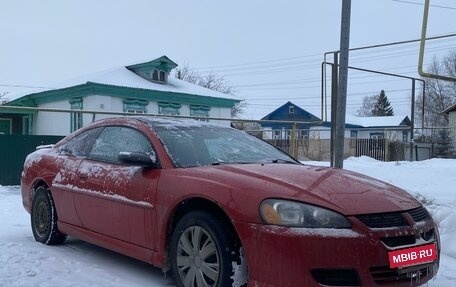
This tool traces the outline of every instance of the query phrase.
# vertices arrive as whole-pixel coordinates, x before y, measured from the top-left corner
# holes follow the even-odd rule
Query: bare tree
[[[196,71],[188,66],[188,64],[185,64],[181,67],[177,67],[175,70],[175,77],[178,79],[184,80],[191,83],[196,84],[198,84],[200,76]]]
[[[425,78],[426,86],[424,104],[422,96],[418,96],[415,103],[416,105],[416,116],[417,121],[424,125],[429,127],[446,126],[448,122],[448,115],[442,113],[442,111],[451,105],[456,102],[456,82],[451,82],[429,78]],[[428,69],[432,74],[448,75],[456,78],[456,52],[454,49],[440,61],[435,57],[434,58]],[[422,115],[423,105],[424,107],[424,119]]]
[[[8,103],[8,99],[6,97],[7,92],[0,92],[0,105],[2,105],[6,103],[7,101]]]
[[[235,94],[235,91],[231,85],[225,80],[223,76],[219,76],[213,72],[203,75],[197,72],[195,69],[191,68],[187,63],[182,66],[175,69],[175,77],[194,84],[210,89],[226,94],[233,95]],[[241,101],[232,108],[232,117],[240,117],[246,107],[246,103],[243,101]]]
[[[367,117],[374,116],[374,111],[375,105],[377,101],[378,96],[376,95],[372,95],[370,96],[366,96],[363,98],[363,102],[361,107],[357,110],[357,115],[363,117]]]

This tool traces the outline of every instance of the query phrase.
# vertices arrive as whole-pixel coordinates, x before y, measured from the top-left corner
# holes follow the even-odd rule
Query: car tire
[[[239,250],[237,250],[234,238],[227,227],[223,222],[207,212],[197,211],[193,211],[183,216],[177,224],[172,235],[170,245],[170,253],[171,267],[177,286],[182,287],[199,287],[203,286],[220,287],[233,286],[233,271],[232,262],[239,258]]]
[[[52,196],[49,190],[45,186],[41,186],[36,189],[33,198],[31,212],[31,222],[32,230],[35,240],[46,245],[55,245],[63,243],[67,236],[59,231],[57,225],[57,214]]]

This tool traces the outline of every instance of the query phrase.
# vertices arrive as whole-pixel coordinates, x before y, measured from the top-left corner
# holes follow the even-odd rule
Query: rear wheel
[[[230,231],[221,221],[216,219],[213,215],[205,212],[195,211],[187,214],[179,221],[172,235],[170,249],[172,270],[178,287],[219,287],[232,286],[233,282],[232,278],[233,274],[232,262],[238,258],[238,252],[234,241],[228,232]]]
[[[35,191],[32,203],[31,216],[31,222],[32,230],[35,240],[44,244],[49,245],[53,245],[60,244],[64,242],[67,236],[59,231],[57,225],[57,215],[53,199],[51,194],[47,188],[40,186]]]

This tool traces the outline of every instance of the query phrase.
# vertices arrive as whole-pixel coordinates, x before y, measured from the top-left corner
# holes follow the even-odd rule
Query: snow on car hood
[[[223,165],[216,168],[220,176],[232,178],[234,173],[236,180],[231,183],[234,188],[242,191],[246,189],[259,191],[262,198],[286,198],[318,205],[332,209],[346,215],[377,213],[407,210],[422,206],[416,199],[405,191],[392,185],[361,174],[339,169],[303,165],[283,164],[245,164],[243,165]]]

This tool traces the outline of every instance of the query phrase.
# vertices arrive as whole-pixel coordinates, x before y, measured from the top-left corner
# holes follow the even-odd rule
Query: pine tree
[[[451,158],[455,156],[455,152],[452,147],[451,141],[452,143],[452,141],[449,135],[449,131],[446,129],[444,129],[439,131],[438,135],[437,144],[435,147],[434,151],[434,155],[435,157],[446,158]]]
[[[381,90],[376,103],[374,107],[373,114],[375,116],[393,116],[394,114],[393,108],[392,108],[390,103],[386,95],[384,90]]]

